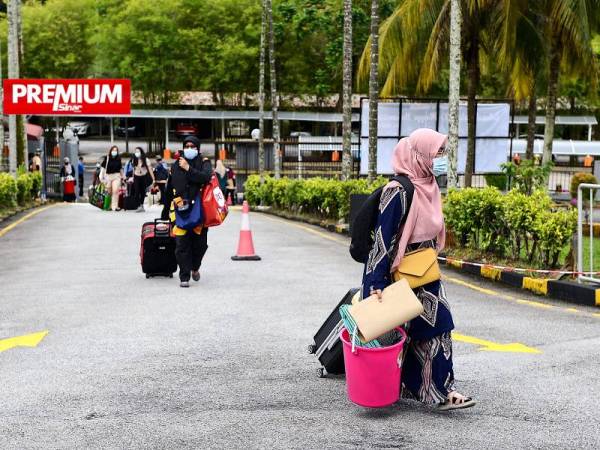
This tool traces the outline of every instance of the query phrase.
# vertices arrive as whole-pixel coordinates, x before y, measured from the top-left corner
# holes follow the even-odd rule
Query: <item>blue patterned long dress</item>
[[[441,403],[447,399],[447,394],[454,390],[451,331],[454,326],[444,286],[441,281],[436,281],[413,290],[423,305],[424,313],[410,322],[406,329],[409,338],[406,343],[402,373],[402,397],[413,398],[427,404]],[[380,202],[378,221],[375,233],[374,245],[364,269],[362,288],[363,299],[369,296],[372,290],[386,288],[392,281],[390,267],[395,258],[399,236],[399,225],[406,212],[406,193],[401,185],[395,184],[383,191]],[[406,252],[426,247],[435,247],[435,239],[408,245]]]

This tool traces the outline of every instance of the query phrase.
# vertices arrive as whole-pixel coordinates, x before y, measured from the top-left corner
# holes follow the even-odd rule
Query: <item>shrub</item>
[[[28,173],[17,176],[17,201],[19,205],[23,205],[32,198],[33,181],[33,177]]]
[[[577,197],[578,186],[583,183],[597,184],[597,179],[593,174],[584,172],[580,172],[573,175],[572,180],[571,178],[570,193],[572,198],[576,199]],[[582,196],[583,200],[589,199],[590,191],[589,189],[582,189]]]
[[[31,172],[30,175],[32,179],[32,187],[31,192],[32,198],[36,199],[38,195],[42,188],[42,176],[41,172]]]
[[[526,160],[518,165],[512,162],[508,162],[501,165],[502,169],[506,176],[510,176],[512,181],[512,187],[524,193],[530,195],[534,190],[545,188],[547,184],[548,177],[553,167],[553,163],[550,162],[543,165],[536,165],[535,160]]]
[[[10,174],[6,173],[0,173],[0,207],[7,208],[16,206],[17,198],[17,183],[15,179]]]
[[[380,177],[370,184],[364,179],[341,181],[333,179],[313,178],[303,180],[283,178],[276,180],[267,176],[261,186],[259,176],[255,175],[249,177],[245,185],[245,192],[247,200],[253,205],[267,205],[289,210],[298,213],[307,213],[334,220],[347,219],[350,211],[350,195],[369,193],[388,182],[386,178]]]
[[[506,174],[502,173],[503,174],[487,174],[484,176],[487,186],[491,187],[495,187],[501,191],[506,190],[507,178]]]

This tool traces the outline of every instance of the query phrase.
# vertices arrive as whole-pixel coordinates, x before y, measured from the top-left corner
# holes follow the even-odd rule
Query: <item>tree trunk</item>
[[[281,177],[280,148],[280,130],[278,116],[278,111],[279,101],[276,86],[276,71],[275,48],[273,26],[272,0],[266,0],[267,6],[267,13],[269,28],[269,61],[270,71],[271,93],[272,122],[273,138],[273,153],[274,175],[277,180]]]
[[[457,163],[458,151],[459,111],[460,83],[461,51],[461,36],[462,16],[461,18],[460,0],[452,0],[451,4],[450,33],[450,58],[449,65],[450,69],[449,90],[449,113],[448,118],[449,122],[448,163],[447,185],[449,189],[458,187]]]
[[[525,156],[527,160],[533,159],[534,146],[536,126],[536,109],[537,99],[535,91],[536,81],[535,83],[535,76],[532,82],[532,90],[529,97],[528,112],[528,126],[527,139],[526,154]]]
[[[28,164],[28,151],[27,144],[26,121],[25,116],[19,115],[17,118],[17,131],[18,163],[19,165],[24,164],[27,168]],[[24,61],[24,53],[22,27],[22,4],[21,0],[17,0],[17,6],[16,10],[17,18],[17,39],[18,45],[17,49],[18,53],[18,72],[17,79],[20,75],[20,72],[23,67]]]
[[[352,0],[344,0],[344,26],[343,49],[343,143],[342,166],[342,180],[347,180],[351,178],[352,164],[351,138],[352,94]]]
[[[378,0],[372,0],[371,5],[371,27],[370,34],[371,42],[369,92],[369,150],[368,173],[368,180],[373,181],[377,175],[377,155],[378,133],[378,102],[379,98],[378,75],[379,52],[378,47],[379,22],[378,9],[379,9]]]
[[[548,81],[547,100],[545,125],[544,140],[544,146],[542,164],[545,164],[552,161],[552,152],[554,129],[555,123],[556,101],[559,80],[560,60],[560,52],[557,47],[558,47],[557,39],[553,39],[549,57],[550,61]]]
[[[266,26],[266,4],[267,0],[263,0],[262,5],[262,22],[261,27],[260,50],[259,73],[259,132],[258,155],[258,167],[261,183],[264,182],[265,162],[264,137],[264,108],[265,72],[265,48]]]
[[[472,177],[475,169],[476,125],[476,117],[477,113],[476,96],[479,78],[478,40],[474,31],[473,36],[470,46],[468,65],[468,84],[467,88],[468,92],[468,130],[467,151],[465,173],[465,187],[472,187]]]
[[[8,79],[18,78],[18,49],[17,10],[18,0],[9,0],[7,12],[8,22]],[[18,159],[17,152],[17,117],[12,113],[9,117],[9,169],[12,175],[16,176],[17,164]]]

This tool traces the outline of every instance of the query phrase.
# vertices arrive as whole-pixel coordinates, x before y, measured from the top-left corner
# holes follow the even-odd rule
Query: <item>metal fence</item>
[[[600,188],[600,184],[593,184],[583,183],[578,186],[577,196],[578,216],[577,239],[577,269],[580,273],[585,271],[590,272],[588,275],[578,274],[578,281],[587,281],[600,283],[600,278],[593,275],[594,269],[594,201]],[[583,254],[584,256],[583,229],[584,220],[589,226],[589,267],[584,267]]]
[[[62,194],[61,187],[60,173],[61,165],[61,155],[60,144],[57,144],[56,139],[48,136],[44,141],[42,153],[43,176],[42,195],[47,198],[58,197]]]
[[[282,176],[293,178],[307,178],[314,177],[335,178],[341,176],[342,158],[341,143],[334,143],[330,141],[316,142],[300,142],[296,140],[289,140],[280,142],[281,165],[280,169]],[[215,159],[222,159],[226,165],[234,169],[238,175],[249,175],[258,173],[258,142],[253,140],[218,140],[216,141],[206,141],[201,144],[203,151],[207,154],[212,146]],[[273,143],[270,139],[264,142],[265,152],[265,169],[269,172],[274,172]],[[360,165],[358,145],[353,145],[352,154],[352,173],[355,178],[359,176]]]

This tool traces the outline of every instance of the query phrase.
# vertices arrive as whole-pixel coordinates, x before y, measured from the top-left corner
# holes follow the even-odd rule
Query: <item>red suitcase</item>
[[[155,276],[162,276],[173,277],[173,273],[177,271],[177,263],[175,255],[175,240],[170,222],[158,219],[153,222],[147,222],[143,224],[142,229],[141,238],[140,259],[142,270],[148,278]]]

